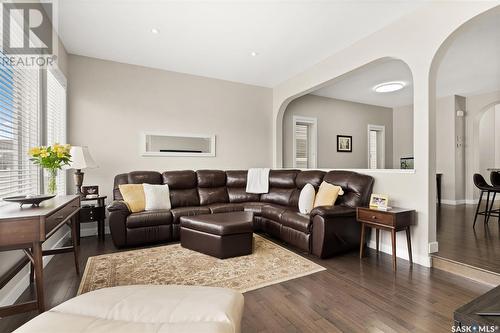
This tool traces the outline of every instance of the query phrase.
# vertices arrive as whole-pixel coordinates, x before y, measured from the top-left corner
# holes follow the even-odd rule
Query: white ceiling
[[[297,74],[327,57],[376,31],[423,5],[423,1],[398,1],[394,0],[376,1],[240,1],[150,1],[128,0],[60,0],[59,5],[59,32],[63,42],[69,53],[180,72],[257,85],[272,87]],[[151,33],[151,28],[156,28],[161,32],[156,35]],[[259,53],[255,58],[250,55],[253,50]]]
[[[411,72],[408,66],[403,62],[399,60],[389,60],[381,62],[377,62],[367,65],[348,74],[335,83],[331,85],[318,90],[312,93],[314,95],[351,101],[368,104],[390,107],[408,105],[412,103],[413,97],[413,89]],[[403,89],[395,92],[385,93],[378,93],[373,91],[373,87],[381,83],[391,81],[402,81],[407,84]]]
[[[438,97],[454,95],[470,96],[500,90],[500,8],[499,8],[467,24],[459,30],[447,48],[438,67],[436,88]],[[349,73],[331,85],[313,92],[312,94],[327,97],[389,107],[408,105],[413,103],[413,88],[411,84],[411,73],[408,67],[401,61],[390,61],[371,64]],[[405,81],[411,85],[398,92],[380,94],[373,91],[373,86],[386,81]]]

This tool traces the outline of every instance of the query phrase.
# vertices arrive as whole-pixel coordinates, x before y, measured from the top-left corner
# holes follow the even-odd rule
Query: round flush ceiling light
[[[384,93],[397,91],[402,89],[405,87],[405,83],[401,81],[396,81],[392,82],[387,82],[376,85],[373,89],[375,92],[380,93]]]
[[[156,28],[152,28],[151,31],[153,34],[159,34],[159,30]]]
[[[259,55],[259,53],[255,51],[253,51],[249,54],[253,57],[255,57]]]

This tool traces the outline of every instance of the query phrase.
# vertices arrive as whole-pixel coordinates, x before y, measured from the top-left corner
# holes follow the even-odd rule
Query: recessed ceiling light
[[[153,34],[159,34],[159,30],[156,28],[152,28],[151,31]]]
[[[392,82],[387,82],[376,85],[373,89],[375,92],[380,93],[384,93],[397,91],[402,89],[406,86],[405,82],[399,81],[396,81]]]
[[[255,51],[253,51],[250,53],[252,57],[255,57],[259,55],[259,53]]]

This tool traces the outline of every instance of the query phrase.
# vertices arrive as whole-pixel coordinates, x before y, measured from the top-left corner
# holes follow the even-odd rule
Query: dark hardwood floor
[[[398,260],[398,272],[393,274],[390,256],[383,254],[378,255],[370,253],[369,257],[359,260],[357,251],[324,261],[310,256],[306,256],[324,266],[328,270],[245,293],[245,308],[242,326],[242,332],[450,332],[453,310],[488,290],[487,286],[441,271],[431,269],[416,265],[411,269],[407,261]],[[44,270],[47,304],[50,308],[76,295],[80,279],[75,273],[72,254],[64,254],[55,257]],[[108,234],[105,242],[98,241],[96,237],[82,238],[80,260],[83,268],[88,257],[115,251]],[[0,332],[10,332],[37,314],[29,313],[6,318],[0,320]],[[34,289],[29,289],[22,295],[21,301],[31,297]]]
[[[476,205],[461,205],[455,206],[447,205],[443,205],[438,209],[437,230],[437,238],[439,245],[439,251],[436,255],[462,263],[497,273],[500,273],[500,234],[498,218],[492,216],[486,226],[484,223],[484,216],[479,216],[474,230],[472,227]]]

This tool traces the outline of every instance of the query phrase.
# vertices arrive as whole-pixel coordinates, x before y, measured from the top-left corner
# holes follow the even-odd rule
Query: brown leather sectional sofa
[[[113,241],[116,247],[137,246],[161,242],[178,241],[180,236],[180,217],[204,214],[246,210],[254,213],[254,231],[265,233],[297,248],[323,258],[358,248],[360,240],[360,227],[356,220],[356,207],[367,205],[373,186],[373,177],[349,171],[285,170],[270,170],[269,183],[269,192],[265,194],[251,194],[246,192],[247,171],[230,171],[212,170],[155,172],[151,171],[138,171],[116,175],[114,182],[114,201],[108,206],[110,227]],[[169,184],[172,210],[149,211],[131,213],[123,202],[118,186],[130,183]],[[301,189],[308,183],[318,188],[322,181],[341,186],[346,194],[339,197],[334,206],[324,206],[316,208],[308,215],[298,213],[298,201]]]

